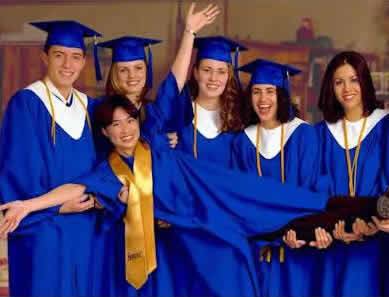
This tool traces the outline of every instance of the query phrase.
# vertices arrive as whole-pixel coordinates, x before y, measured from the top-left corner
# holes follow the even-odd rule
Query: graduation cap
[[[194,43],[194,47],[198,49],[197,56],[197,60],[206,59],[211,59],[215,60],[222,61],[232,64],[231,53],[233,52],[237,53],[240,51],[247,50],[247,48],[236,42],[232,40],[225,37],[219,36],[210,36],[208,37],[200,37],[195,39]]]
[[[84,37],[94,37],[94,60],[95,64],[96,78],[101,77],[101,73],[100,68],[98,64],[97,57],[97,46],[96,48],[97,37],[103,36],[101,34],[90,28],[76,21],[70,20],[53,20],[55,21],[32,22],[29,24],[35,27],[48,33],[47,38],[45,43],[45,47],[56,45],[61,46],[73,48],[79,48],[85,51],[86,49],[84,41]]]
[[[152,68],[152,54],[150,46],[161,42],[161,40],[145,38],[133,36],[124,36],[119,38],[99,43],[98,45],[99,47],[108,48],[112,49],[112,63],[119,62],[124,62],[138,60],[145,60],[147,67],[147,85],[150,89],[152,86],[153,71]],[[148,54],[146,59],[145,47],[148,47]]]
[[[249,63],[240,67],[239,70],[245,72],[250,73],[251,75],[250,85],[257,84],[269,84],[283,88],[289,93],[290,93],[289,77],[297,74],[302,71],[298,69],[289,65],[281,64],[267,60],[261,59],[257,59]]]
[[[101,36],[101,34],[90,28],[78,22],[71,20],[62,20],[58,21],[54,21],[32,22],[30,24],[35,27],[48,33],[46,41],[45,46],[50,46],[55,45],[75,48],[79,48],[85,51],[84,37],[97,37]]]

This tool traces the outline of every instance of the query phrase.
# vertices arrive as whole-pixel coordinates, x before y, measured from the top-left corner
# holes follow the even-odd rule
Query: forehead
[[[78,48],[67,47],[63,46],[54,45],[49,47],[49,53],[53,52],[60,52],[70,54],[75,54],[84,55],[84,53],[82,49]]]
[[[113,113],[112,119],[113,121],[117,121],[125,119],[132,118],[128,112],[123,108],[121,107],[116,107]]]
[[[228,67],[228,66],[227,62],[210,59],[201,59],[199,65],[203,67],[219,68],[223,68],[227,69]]]
[[[115,63],[119,68],[124,67],[128,67],[140,65],[145,65],[145,61],[141,59],[136,59],[138,60],[129,61],[115,62]]]
[[[258,89],[262,90],[271,89],[276,89],[276,86],[271,84],[253,84],[252,89]]]
[[[349,64],[344,64],[339,67],[338,67],[334,73],[334,78],[339,78],[347,76],[352,76],[357,75],[356,70]]]

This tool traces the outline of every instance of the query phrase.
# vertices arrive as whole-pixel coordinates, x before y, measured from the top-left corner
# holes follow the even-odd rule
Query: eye
[[[336,86],[340,86],[343,82],[342,80],[338,79],[337,78],[334,82],[335,87]]]
[[[204,72],[208,73],[210,70],[209,68],[202,68],[201,70]]]
[[[359,81],[358,77],[352,77],[351,80],[352,83],[359,83]]]
[[[119,123],[118,122],[114,122],[110,125],[113,127],[118,127],[119,125]]]
[[[259,93],[261,92],[257,89],[253,89],[255,90],[252,90],[252,94],[255,95],[261,94]]]
[[[227,70],[221,69],[219,71],[218,69],[218,74],[223,75],[227,74]]]

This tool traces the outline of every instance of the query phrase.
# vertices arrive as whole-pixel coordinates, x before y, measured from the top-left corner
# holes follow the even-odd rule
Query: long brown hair
[[[329,62],[325,73],[322,82],[319,100],[318,104],[318,108],[322,111],[324,119],[328,122],[333,123],[344,117],[345,113],[343,107],[338,101],[335,94],[333,80],[334,74],[338,68],[346,64],[352,65],[357,75],[361,89],[361,93],[363,108],[363,112],[364,116],[368,116],[377,108],[383,108],[383,103],[377,100],[375,93],[375,90],[370,72],[366,61],[362,55],[353,51],[346,51],[338,54]]]
[[[236,132],[242,130],[244,126],[241,115],[242,111],[241,93],[239,85],[234,73],[232,65],[228,63],[228,80],[225,88],[223,92],[220,97],[220,101],[221,107],[220,115],[222,123],[221,131],[226,132]],[[192,74],[188,83],[191,95],[193,100],[198,97],[199,91],[198,84],[192,71]],[[194,67],[199,68],[200,61],[197,61]]]

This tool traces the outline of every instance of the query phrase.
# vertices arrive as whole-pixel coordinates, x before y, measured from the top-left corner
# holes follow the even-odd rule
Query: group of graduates
[[[330,213],[330,197],[344,200],[371,199],[387,192],[389,180],[389,115],[377,99],[368,66],[362,55],[351,51],[338,53],[329,63],[322,82],[319,104],[324,120],[314,126],[300,119],[298,110],[291,100],[290,81],[301,70],[273,61],[258,59],[238,68],[238,52],[247,49],[237,42],[221,36],[195,37],[201,29],[213,23],[220,11],[214,4],[197,11],[192,3],[188,12],[180,46],[167,77],[160,83],[155,100],[146,99],[153,82],[151,46],[160,40],[126,36],[97,44],[95,51],[100,47],[112,49],[112,61],[106,84],[106,96],[94,100],[73,87],[85,64],[86,52],[83,38],[99,36],[97,32],[75,21],[34,22],[30,24],[48,33],[42,56],[47,69],[45,77],[17,92],[10,100],[3,118],[0,137],[0,199],[4,217],[0,224],[0,235],[8,238],[10,296],[380,296],[389,295],[389,254],[389,220],[375,217],[343,217],[333,225],[333,230],[319,225],[312,226],[311,239],[302,238],[298,230],[282,228],[295,219],[318,213]],[[249,85],[243,91],[238,76],[239,71],[251,74]],[[283,235],[271,241],[260,236],[281,229]],[[188,81],[193,48],[197,49],[196,59]]]

